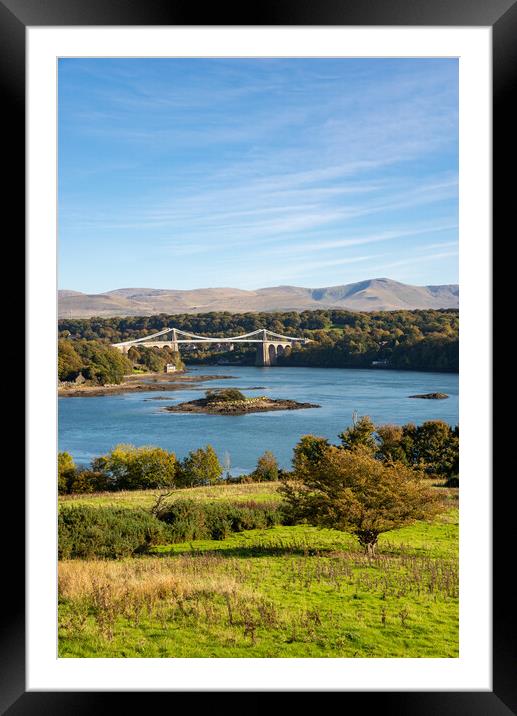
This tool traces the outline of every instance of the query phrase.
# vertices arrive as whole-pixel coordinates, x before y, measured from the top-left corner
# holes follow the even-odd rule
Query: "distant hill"
[[[331,308],[360,311],[376,311],[381,310],[459,308],[459,288],[457,284],[430,286],[411,286],[385,278],[378,278],[350,284],[321,288],[307,288],[292,286],[280,286],[247,291],[233,288],[204,288],[188,290],[131,288],[119,289],[99,294],[86,294],[70,290],[59,290],[59,318],[141,316],[163,313],[204,313],[214,311],[226,311],[234,313],[314,310]]]

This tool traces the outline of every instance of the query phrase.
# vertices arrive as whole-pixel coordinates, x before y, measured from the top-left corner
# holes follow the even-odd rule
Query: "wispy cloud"
[[[64,266],[74,267],[73,256],[80,252],[84,271],[88,255],[103,253],[115,274],[127,255],[133,260],[135,277],[127,276],[130,259],[124,263],[124,279],[112,277],[112,285],[164,285],[171,260],[175,264],[174,280],[186,285],[252,280],[244,267],[252,264],[254,280],[263,281],[273,276],[309,278],[311,272],[322,280],[355,267],[374,272],[381,258],[386,260],[384,273],[418,262],[430,266],[432,251],[446,263],[457,234],[457,66],[454,61],[380,60],[223,60],[147,61],[143,60],[69,61],[60,64],[60,243]],[[382,244],[390,254],[366,254],[366,246]],[[108,271],[92,260],[92,272]],[[443,243],[431,238],[443,231]]]
[[[445,224],[447,225],[429,226],[419,228],[401,229],[394,230],[353,238],[347,238],[324,241],[314,241],[301,244],[293,244],[268,249],[265,253],[269,255],[295,255],[299,253],[304,254],[352,247],[381,242],[392,241],[402,238],[418,236],[423,234],[428,235],[434,233],[458,229],[456,224]],[[428,248],[435,246],[450,246],[456,242],[449,242],[444,244],[437,244],[426,247]]]

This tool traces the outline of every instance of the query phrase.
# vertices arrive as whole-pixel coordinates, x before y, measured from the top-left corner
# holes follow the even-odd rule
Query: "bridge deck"
[[[183,344],[228,343],[255,343],[290,344],[298,342],[306,344],[311,340],[306,338],[293,337],[275,333],[266,329],[259,329],[239,336],[229,337],[204,337],[174,328],[167,328],[153,334],[139,338],[112,344],[115,347],[124,347],[141,344],[149,346],[157,346]],[[170,333],[172,333],[172,340],[156,340]]]

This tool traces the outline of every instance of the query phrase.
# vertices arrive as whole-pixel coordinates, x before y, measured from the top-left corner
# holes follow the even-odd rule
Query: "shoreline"
[[[244,401],[210,403],[204,398],[164,407],[162,411],[177,413],[188,413],[218,415],[243,415],[254,412],[260,412],[317,408],[321,407],[320,405],[306,402],[302,403],[293,400],[285,399],[274,399],[261,396],[256,398],[249,398]]]
[[[236,376],[208,375],[189,375],[181,372],[171,374],[157,373],[151,373],[125,376],[121,384],[108,384],[103,386],[89,385],[82,385],[58,386],[58,397],[98,397],[106,395],[115,395],[130,392],[146,392],[161,391],[184,390],[198,383],[210,380],[222,380],[234,378]]]

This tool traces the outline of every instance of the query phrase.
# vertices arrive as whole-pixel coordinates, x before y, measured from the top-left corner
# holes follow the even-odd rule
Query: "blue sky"
[[[453,283],[458,281],[458,65],[455,59],[63,59],[59,61],[59,286],[93,294],[121,287],[188,288],[227,286],[249,289],[278,285],[323,287],[383,276],[418,285]]]

